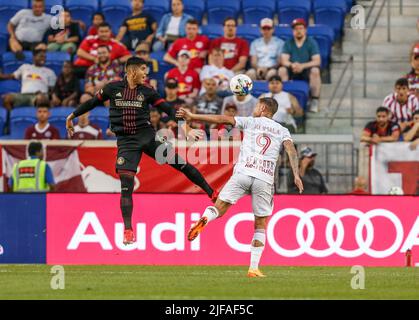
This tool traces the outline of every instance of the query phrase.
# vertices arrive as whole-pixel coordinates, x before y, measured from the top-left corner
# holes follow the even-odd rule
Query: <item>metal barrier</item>
[[[299,152],[305,146],[312,148],[313,152],[317,153],[315,167],[321,172],[326,183],[330,194],[340,194],[349,192],[352,190],[354,178],[356,177],[358,170],[357,165],[358,151],[355,147],[353,135],[293,135],[293,138]],[[275,184],[275,189],[277,193],[289,193],[288,183],[287,181],[292,174],[285,152],[279,161],[277,171],[277,178]],[[294,183],[292,178],[290,183]]]

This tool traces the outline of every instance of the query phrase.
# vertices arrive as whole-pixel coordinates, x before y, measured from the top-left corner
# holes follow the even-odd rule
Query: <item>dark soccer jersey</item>
[[[156,107],[162,111],[170,115],[171,118],[174,118],[174,111],[160,96],[150,85],[139,85],[134,89],[130,89],[126,80],[108,83],[98,92],[95,97],[79,107],[74,113],[75,117],[94,108],[95,106],[102,105],[105,101],[110,100],[110,109],[109,113],[110,123],[110,128],[117,136],[122,135],[135,135],[140,129],[147,128],[151,128],[150,117],[150,106]]]

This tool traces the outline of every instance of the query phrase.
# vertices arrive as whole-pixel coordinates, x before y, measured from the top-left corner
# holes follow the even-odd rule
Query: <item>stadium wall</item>
[[[197,220],[205,207],[211,204],[206,196],[193,194],[138,194],[134,196],[135,213],[133,217],[137,235],[137,244],[126,246],[122,245],[123,226],[119,211],[119,194],[50,194],[45,195],[0,195],[0,244],[3,248],[0,263],[95,264],[184,265],[248,265],[249,247],[253,233],[253,215],[251,211],[251,199],[248,195],[238,202],[224,218],[214,221],[196,241],[190,243],[186,239],[186,233],[192,223]],[[405,250],[412,249],[413,262],[419,266],[419,209],[416,196],[303,196],[279,195],[274,198],[274,213],[270,220],[267,232],[267,242],[262,261],[262,265],[313,266],[405,266]],[[45,221],[48,227],[45,239]]]

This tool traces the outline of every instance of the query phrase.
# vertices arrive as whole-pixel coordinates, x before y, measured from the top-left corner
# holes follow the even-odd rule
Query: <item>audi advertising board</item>
[[[47,264],[131,264],[154,265],[247,265],[253,232],[253,217],[250,197],[243,198],[222,218],[211,223],[196,241],[190,242],[186,241],[186,233],[192,223],[198,220],[206,206],[210,205],[208,198],[202,195],[156,194],[140,194],[134,196],[134,215],[137,243],[127,246],[122,245],[123,226],[119,211],[119,194],[48,194],[47,199]],[[413,257],[419,257],[419,208],[416,197],[379,196],[303,196],[279,195],[274,198],[275,203],[274,212],[269,222],[267,232],[267,243],[262,260],[263,265],[306,266],[404,266],[406,249],[411,249]],[[412,262],[419,266],[419,259]]]

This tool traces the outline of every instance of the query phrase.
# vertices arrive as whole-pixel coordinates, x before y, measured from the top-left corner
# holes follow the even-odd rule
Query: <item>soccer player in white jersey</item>
[[[272,213],[273,206],[274,177],[276,164],[283,146],[288,154],[295,179],[295,183],[301,193],[303,189],[303,184],[299,176],[298,161],[298,156],[288,129],[271,119],[279,107],[275,99],[269,98],[261,98],[258,103],[253,113],[253,117],[234,117],[223,115],[212,115],[192,114],[189,110],[181,108],[177,113],[177,117],[183,118],[187,121],[203,121],[218,124],[227,124],[243,130],[244,135],[238,160],[235,166],[233,174],[220,193],[215,205],[207,207],[199,221],[193,225],[188,234],[188,240],[192,241],[198,236],[209,222],[224,215],[231,205],[235,204],[238,200],[246,194],[251,193],[253,210],[255,217],[254,234],[251,246],[251,258],[248,277],[262,277],[266,276],[259,270],[259,262],[263,251],[266,238],[265,232],[268,218]]]

